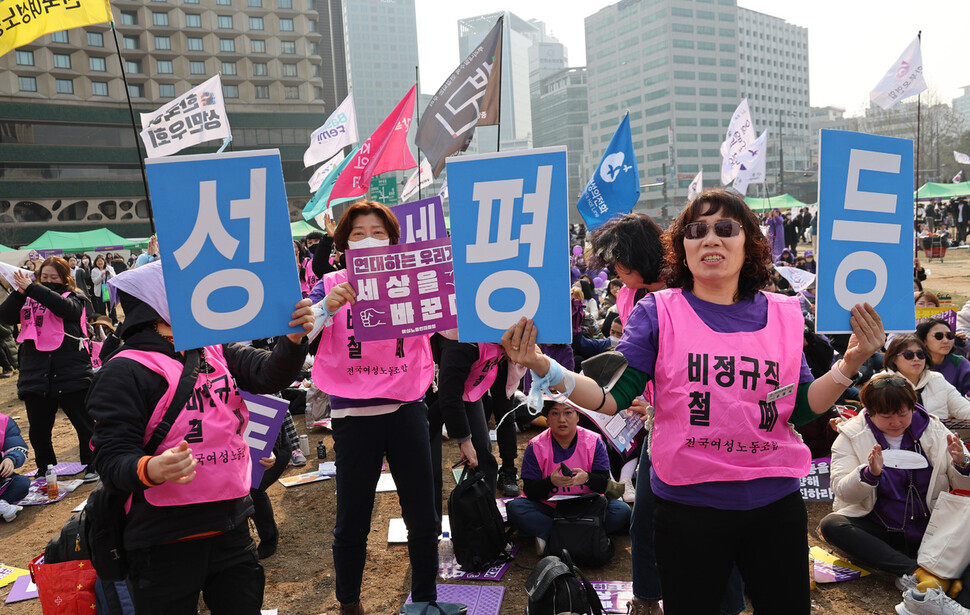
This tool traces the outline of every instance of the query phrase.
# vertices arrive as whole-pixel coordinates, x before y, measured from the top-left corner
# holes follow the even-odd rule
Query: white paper
[[[389,473],[382,473],[378,481],[376,491],[377,493],[386,492],[396,492],[396,485],[391,474]]]
[[[388,528],[388,538],[387,542],[390,544],[403,544],[407,542],[407,529],[405,524],[403,518],[392,518],[389,523]],[[443,515],[441,523],[442,532],[450,532],[450,525],[448,515]]]

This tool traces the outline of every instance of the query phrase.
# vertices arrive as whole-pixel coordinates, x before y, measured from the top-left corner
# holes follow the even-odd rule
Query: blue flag
[[[604,154],[602,159],[577,203],[577,207],[589,230],[595,229],[611,218],[632,211],[640,196],[640,179],[633,147],[628,113],[620,124]]]
[[[337,179],[345,168],[354,158],[361,146],[357,145],[343,161],[330,172],[312,198],[309,200],[302,213],[305,220],[310,220],[327,210],[328,205],[335,205],[343,201],[340,199],[331,199],[329,198]],[[354,198],[342,200],[357,200],[362,197],[352,197]]]

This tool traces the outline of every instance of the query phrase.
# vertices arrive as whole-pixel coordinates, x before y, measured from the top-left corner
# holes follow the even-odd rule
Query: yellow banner
[[[0,57],[15,48],[28,44],[47,33],[112,21],[111,10],[108,0],[0,0]]]

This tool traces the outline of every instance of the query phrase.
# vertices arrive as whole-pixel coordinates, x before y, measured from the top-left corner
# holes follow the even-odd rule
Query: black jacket
[[[75,290],[67,297],[61,297],[60,293],[67,290],[66,285],[57,293],[38,283],[33,283],[26,290],[26,295],[15,290],[0,306],[0,320],[11,325],[20,323],[21,311],[28,297],[39,302],[64,321],[65,337],[58,349],[51,351],[39,351],[32,340],[25,341],[20,348],[19,361],[18,395],[22,400],[26,394],[54,397],[63,394],[86,390],[92,379],[90,356],[80,345],[79,338],[86,337],[86,332],[82,331],[80,321],[84,300],[83,296]]]
[[[125,548],[133,550],[209,531],[228,531],[244,523],[254,510],[249,497],[200,504],[160,507],[149,504],[143,496],[147,486],[138,478],[137,467],[139,459],[145,455],[142,444],[147,424],[155,408],[168,386],[164,378],[130,359],[112,357],[98,372],[87,398],[89,412],[96,423],[92,442],[95,448],[95,465],[107,487],[133,493],[132,504],[125,530]],[[291,384],[300,371],[306,355],[306,344],[293,344],[287,337],[281,337],[272,352],[236,344],[222,346],[228,367],[239,388],[254,393],[275,393]],[[122,348],[158,352],[183,360],[171,344],[148,326],[128,336]]]

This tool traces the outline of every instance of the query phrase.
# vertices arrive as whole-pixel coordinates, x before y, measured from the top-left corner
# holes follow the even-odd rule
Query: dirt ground
[[[336,612],[330,533],[335,519],[335,482],[331,480],[287,489],[278,483],[269,489],[281,535],[278,553],[265,561],[266,581],[264,608],[279,609],[280,615],[310,615]],[[367,614],[395,615],[409,592],[410,576],[406,546],[388,546],[386,541],[389,518],[400,517],[400,509],[394,493],[381,493],[376,496],[362,598]],[[59,531],[70,515],[71,509],[85,499],[93,486],[85,485],[55,505],[27,507],[13,523],[0,523],[0,563],[26,568],[29,561],[43,550],[48,540]],[[812,593],[817,612],[841,615],[879,614],[891,615],[900,598],[889,575],[874,574],[862,579],[820,587]],[[924,285],[929,290],[951,293],[957,309],[970,297],[970,253],[966,250],[950,250],[943,262],[921,260],[932,273]],[[506,588],[501,615],[524,613],[526,599],[523,585],[536,560],[533,543],[524,540],[516,562],[500,583]],[[617,552],[609,566],[585,571],[592,580],[631,580],[628,536],[617,537]],[[60,461],[78,460],[76,437],[65,415],[59,414],[54,431],[54,443]],[[16,397],[16,378],[0,380],[0,411],[14,417],[26,434],[27,423],[23,405]],[[808,503],[810,544],[824,546],[815,531],[820,519],[831,510],[828,504]],[[2,612],[14,615],[40,614],[40,602],[34,600],[2,606]],[[331,434],[319,429],[309,433],[312,449],[318,439],[324,441],[333,460]],[[445,441],[444,459],[458,458],[457,443]],[[519,433],[520,451],[538,430]],[[288,468],[287,476],[317,467],[313,458],[306,469]],[[704,591],[702,562],[698,562],[698,591]],[[305,433],[302,417],[296,417],[298,432]],[[0,601],[6,598],[10,587],[0,589]],[[445,477],[446,490],[455,483],[449,475]],[[31,458],[21,472],[35,468]],[[765,553],[766,565],[770,565],[771,553]]]

